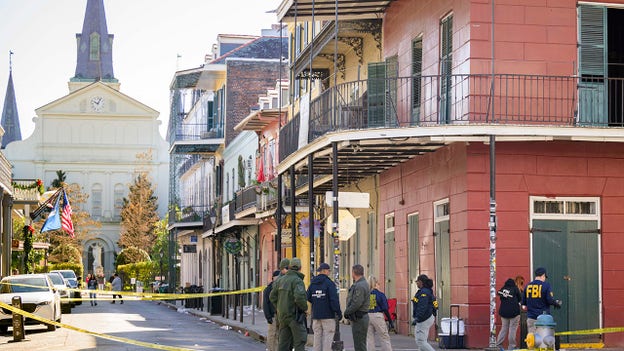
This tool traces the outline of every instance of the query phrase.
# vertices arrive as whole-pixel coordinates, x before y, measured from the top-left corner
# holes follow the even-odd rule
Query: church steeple
[[[104,82],[117,82],[113,74],[112,51],[113,35],[108,33],[103,0],[87,0],[87,4],[82,31],[81,33],[76,34],[77,44],[77,62],[75,76],[69,81],[74,82],[91,82],[100,80]]]
[[[15,93],[12,75],[12,62],[11,57],[14,53],[10,51],[9,54],[9,76],[1,120],[1,124],[6,133],[2,137],[1,149],[4,149],[9,142],[22,140],[18,113]]]

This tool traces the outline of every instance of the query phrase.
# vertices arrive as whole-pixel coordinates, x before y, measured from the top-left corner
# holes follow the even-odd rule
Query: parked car
[[[68,289],[71,288],[68,281],[65,280],[62,275],[58,272],[49,272],[51,273],[46,273],[50,278],[54,286],[59,293],[61,300],[61,312],[65,314],[71,313],[71,309],[75,304],[69,299],[70,295]]]
[[[61,311],[60,296],[49,277],[45,274],[29,274],[27,275],[19,275],[7,276],[0,281],[0,302],[11,305],[13,297],[17,296],[21,297],[22,303],[22,309],[39,317],[61,323]],[[4,308],[0,308],[0,331],[5,334],[8,330],[8,327],[12,325],[12,312]],[[42,322],[29,318],[25,319],[26,324],[41,324]],[[56,326],[51,324],[47,324],[48,331],[52,331],[56,330]]]
[[[79,289],[78,283],[78,279],[74,271],[72,270],[53,270],[50,272],[56,272],[60,273],[63,277],[63,278],[69,282],[71,288],[75,289]],[[72,297],[77,299],[81,299],[81,293],[78,291],[74,291],[72,295]],[[81,305],[82,301],[81,300],[77,300],[73,302],[76,305]]]

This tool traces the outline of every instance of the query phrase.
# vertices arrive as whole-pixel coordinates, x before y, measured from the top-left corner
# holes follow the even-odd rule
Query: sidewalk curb
[[[231,323],[227,323],[219,319],[212,317],[209,313],[195,310],[193,309],[185,309],[186,312],[190,314],[201,318],[205,318],[221,326],[227,326],[238,332],[240,332],[244,334],[248,333],[249,337],[262,342],[266,344],[266,336],[248,328],[244,327]],[[156,303],[177,311],[181,307],[170,303],[165,301],[160,301]],[[232,322],[239,323],[234,321]]]

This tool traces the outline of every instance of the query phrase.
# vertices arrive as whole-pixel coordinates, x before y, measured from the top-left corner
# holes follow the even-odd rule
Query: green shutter
[[[385,91],[386,89],[385,100],[385,125],[388,127],[398,126],[397,101],[397,88],[398,66],[398,56],[394,55],[386,59],[386,84]]]
[[[579,73],[581,77],[579,84],[579,100],[578,123],[582,125],[606,125],[608,121],[608,104],[606,99],[607,85],[606,79],[607,75],[607,8],[599,6],[580,5],[578,10],[579,24]]]
[[[409,257],[409,272],[410,290],[408,293],[410,299],[418,290],[416,283],[417,278],[420,273],[419,260],[420,245],[419,244],[419,214],[408,215],[408,239],[409,249],[408,253]]]
[[[606,47],[606,37],[607,11],[604,6],[598,6],[580,5],[578,10],[579,22],[579,36],[580,40],[579,47],[579,73],[582,75],[587,75],[603,77],[607,76],[606,71],[607,62]]]
[[[452,76],[452,56],[453,48],[452,44],[453,24],[453,16],[451,15],[443,19],[440,27],[441,35],[440,73],[440,109],[439,123],[450,123],[451,105],[450,105],[452,98],[451,94]]]
[[[385,102],[385,86],[386,66],[386,62],[378,62],[374,63],[369,63],[368,68],[368,127],[379,127],[384,126]]]
[[[412,42],[412,100],[412,113],[411,124],[415,125],[419,124],[421,111],[422,91],[422,37],[419,37]]]

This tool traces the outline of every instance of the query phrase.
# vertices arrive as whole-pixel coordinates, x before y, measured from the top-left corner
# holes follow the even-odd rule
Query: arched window
[[[92,186],[91,195],[91,215],[93,219],[97,220],[101,219],[102,215],[102,185],[97,183]]]
[[[99,33],[95,32],[90,34],[90,60],[93,61],[99,61],[100,59],[100,37]]]
[[[115,185],[114,194],[114,220],[120,220],[121,218],[121,211],[123,206],[124,190],[124,186],[121,184],[117,184]]]

